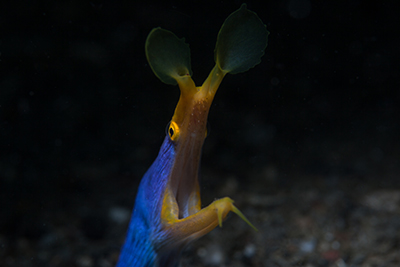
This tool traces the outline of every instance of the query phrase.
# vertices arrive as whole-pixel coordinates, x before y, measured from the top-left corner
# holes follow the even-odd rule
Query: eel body
[[[156,159],[141,180],[126,238],[117,267],[130,266],[178,266],[181,252],[187,244],[208,233],[222,222],[230,211],[236,213],[250,225],[255,228],[234,205],[232,200],[228,197],[216,200],[206,207],[201,208],[200,188],[198,174],[202,147],[207,134],[207,119],[209,110],[216,92],[224,76],[228,73],[234,74],[246,71],[259,63],[267,44],[268,32],[266,27],[255,13],[247,9],[245,3],[239,9],[231,14],[225,21],[218,34],[214,57],[216,64],[202,86],[196,87],[192,77],[189,46],[171,32],[160,28],[153,29],[147,38],[145,47],[147,60],[156,76],[164,83],[179,86],[181,94],[173,116],[167,128],[167,133]]]

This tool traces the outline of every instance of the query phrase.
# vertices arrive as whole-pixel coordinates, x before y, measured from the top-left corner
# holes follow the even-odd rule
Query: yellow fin
[[[236,213],[239,217],[243,220],[251,227],[256,231],[258,231],[258,230],[244,215],[237,207],[232,204],[232,212]]]
[[[222,227],[222,221],[223,223],[224,214],[226,217],[227,212],[225,211],[229,210],[235,213],[251,227],[256,231],[258,231],[258,230],[244,215],[237,207],[233,205],[234,201],[228,197],[225,197],[225,198],[218,200],[214,202],[215,208],[217,209],[218,221],[220,227]]]
[[[224,218],[227,214],[226,210],[230,211],[233,202],[234,201],[229,198],[223,198],[225,199],[215,201],[214,204],[217,211],[217,214],[219,227],[222,227],[222,223]]]
[[[215,60],[218,67],[224,72],[234,74],[244,72],[253,67],[261,62],[261,58],[267,45],[268,33],[266,27],[257,15],[257,14],[247,9],[245,4],[243,4],[238,10],[234,12],[226,19],[219,32],[215,52]]]
[[[149,34],[146,41],[145,48],[146,56],[150,66],[157,77],[163,82],[167,84],[176,85],[180,81],[191,77],[192,73],[191,68],[190,50],[189,45],[185,43],[184,38],[180,39],[170,31],[159,28],[154,28]]]

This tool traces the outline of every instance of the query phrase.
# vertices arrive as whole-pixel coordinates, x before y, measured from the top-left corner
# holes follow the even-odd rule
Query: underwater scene
[[[284,0],[280,1],[126,1],[10,2],[1,16],[0,49],[0,266],[14,267],[59,266],[95,267],[164,266],[308,266],[400,266],[400,60],[398,31],[399,19],[394,2]]]

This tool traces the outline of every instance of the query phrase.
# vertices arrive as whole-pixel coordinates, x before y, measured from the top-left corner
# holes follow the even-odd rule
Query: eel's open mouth
[[[204,142],[206,129],[206,123],[203,122],[207,120],[207,111],[200,112],[200,114],[206,117],[201,118],[198,116],[199,112],[194,108],[187,123],[185,121],[182,126],[181,135],[176,145],[176,157],[170,179],[170,188],[172,192],[178,208],[178,218],[180,219],[185,218],[197,212],[201,209],[200,191],[198,177],[201,154],[202,146]]]

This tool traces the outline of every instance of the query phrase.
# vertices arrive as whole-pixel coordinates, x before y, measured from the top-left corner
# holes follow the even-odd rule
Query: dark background
[[[213,52],[219,28],[227,16],[240,7],[242,1],[166,1],[160,2],[138,1],[8,1],[0,10],[0,266],[111,266],[118,256],[140,178],[155,158],[165,134],[165,128],[172,115],[179,96],[178,88],[164,84],[155,77],[147,63],[144,52],[145,39],[152,28],[160,26],[186,39],[191,47],[193,79],[200,86],[214,65]],[[363,199],[370,191],[390,192],[395,206],[394,218],[400,210],[400,151],[399,30],[398,6],[396,1],[322,1],[290,0],[286,1],[247,1],[248,8],[256,12],[270,31],[267,49],[260,65],[243,74],[227,75],[219,89],[209,115],[210,133],[205,143],[202,165],[202,189],[205,204],[228,193],[233,199],[240,198],[245,212],[248,206],[251,220],[251,196],[283,195],[295,200],[298,193],[311,191],[318,195],[337,190],[355,201],[342,203],[348,211],[361,203],[355,192]],[[262,266],[271,255],[257,241],[257,252],[251,260],[235,259],[234,252],[241,251],[241,244],[256,235],[245,228],[246,235],[235,238],[222,263],[237,266]],[[324,258],[323,249],[315,248],[316,253],[292,264],[329,264],[334,260]],[[213,265],[202,258],[201,249],[193,245],[185,255],[185,259],[194,259],[188,266]],[[394,238],[392,251],[400,248],[400,225],[398,221],[389,235]],[[339,259],[351,263],[355,256],[341,246]],[[263,231],[270,231],[257,216],[253,221]],[[253,214],[261,214],[267,205],[257,207]],[[275,239],[290,240],[290,233]],[[280,251],[290,247],[280,244]],[[303,213],[313,212],[309,206]]]

